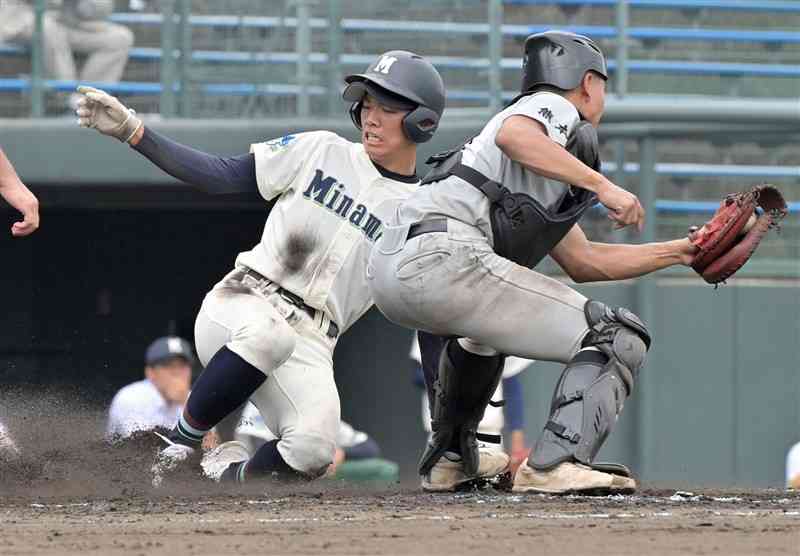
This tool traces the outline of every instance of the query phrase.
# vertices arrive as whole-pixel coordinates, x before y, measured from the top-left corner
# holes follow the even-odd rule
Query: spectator
[[[786,487],[800,490],[800,442],[799,442],[793,446],[788,453],[786,464]]]
[[[176,337],[163,337],[156,340],[148,347],[145,357],[145,379],[135,382],[124,387],[114,396],[109,411],[107,434],[110,439],[118,439],[125,438],[140,430],[148,430],[157,427],[171,428],[177,422],[190,391],[192,365],[194,358],[191,346],[186,340]]]
[[[129,51],[133,43],[133,33],[126,27],[107,21],[113,9],[113,0],[48,0],[48,9],[43,18],[43,60],[48,74],[55,79],[97,83],[117,82],[121,77],[128,59]],[[0,41],[29,44],[32,39],[35,25],[33,0],[0,0]],[[85,54],[87,58],[80,72],[77,70],[74,53]],[[79,96],[72,94],[69,101],[70,108],[74,111]]]

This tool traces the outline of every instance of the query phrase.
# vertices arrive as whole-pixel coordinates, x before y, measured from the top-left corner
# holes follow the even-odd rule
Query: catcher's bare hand
[[[135,115],[135,111],[122,104],[117,98],[102,90],[87,86],[79,86],[76,91],[82,95],[75,113],[79,116],[78,124],[82,127],[97,129],[102,134],[114,137],[123,142],[129,142],[142,125],[142,121]]]
[[[644,224],[645,212],[638,199],[635,195],[607,180],[605,185],[597,189],[596,193],[601,204],[609,210],[608,217],[615,222],[614,229],[621,229],[634,224],[640,232],[643,228]]]

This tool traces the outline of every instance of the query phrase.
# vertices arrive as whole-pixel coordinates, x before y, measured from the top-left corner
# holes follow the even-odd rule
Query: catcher
[[[393,322],[446,337],[440,353],[423,353],[423,366],[437,366],[432,408],[433,432],[419,466],[424,485],[439,460],[460,461],[465,477],[476,477],[481,457],[477,449],[476,427],[501,376],[504,354],[565,364],[552,398],[549,418],[533,448],[531,457],[519,467],[513,478],[514,492],[609,494],[634,492],[637,484],[623,465],[598,465],[594,460],[622,412],[624,401],[633,391],[651,341],[646,324],[631,311],[586,298],[567,285],[532,270],[548,254],[576,282],[631,279],[674,265],[692,265],[707,281],[718,283],[737,270],[755,249],[765,232],[785,215],[785,205],[777,190],[769,185],[727,198],[711,221],[685,238],[648,244],[608,244],[589,241],[577,221],[597,201],[605,207],[615,227],[642,226],[645,212],[636,197],[601,175],[596,130],[603,113],[607,73],[605,57],[595,43],[585,36],[553,31],[532,35],[526,40],[521,95],[491,119],[477,136],[457,149],[431,158],[435,166],[417,190],[401,204],[371,254],[368,276],[376,305]],[[757,204],[764,210],[755,219]]]

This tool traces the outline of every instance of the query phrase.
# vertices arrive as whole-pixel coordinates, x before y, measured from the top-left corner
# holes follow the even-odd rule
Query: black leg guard
[[[566,461],[575,461],[591,466],[595,457],[613,428],[622,410],[625,399],[630,395],[650,344],[650,337],[643,322],[631,312],[623,308],[611,309],[596,301],[588,301],[585,310],[590,330],[583,342],[583,346],[597,349],[580,351],[565,368],[556,387],[550,410],[550,417],[535,445],[529,464],[535,469],[546,470]]]
[[[419,464],[420,475],[426,475],[452,443],[457,443],[460,448],[465,473],[469,476],[477,475],[479,463],[477,436],[477,427],[483,417],[485,410],[501,379],[504,360],[503,355],[483,356],[468,352],[461,347],[456,339],[451,339],[446,342],[441,355],[437,378],[434,386],[435,392],[434,402],[432,406],[432,435]]]
[[[421,363],[428,399],[429,407],[432,416],[435,396],[435,384],[438,373],[439,362],[447,339],[446,337],[439,336],[420,330],[417,334],[421,358]]]

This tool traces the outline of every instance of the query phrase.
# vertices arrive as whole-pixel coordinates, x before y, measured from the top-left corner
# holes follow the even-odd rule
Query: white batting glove
[[[129,142],[142,125],[142,121],[135,115],[135,111],[125,106],[115,97],[102,90],[87,86],[79,86],[76,91],[82,95],[77,104],[76,113],[79,117],[78,124],[82,127],[97,129],[102,134],[114,137],[123,142]]]

